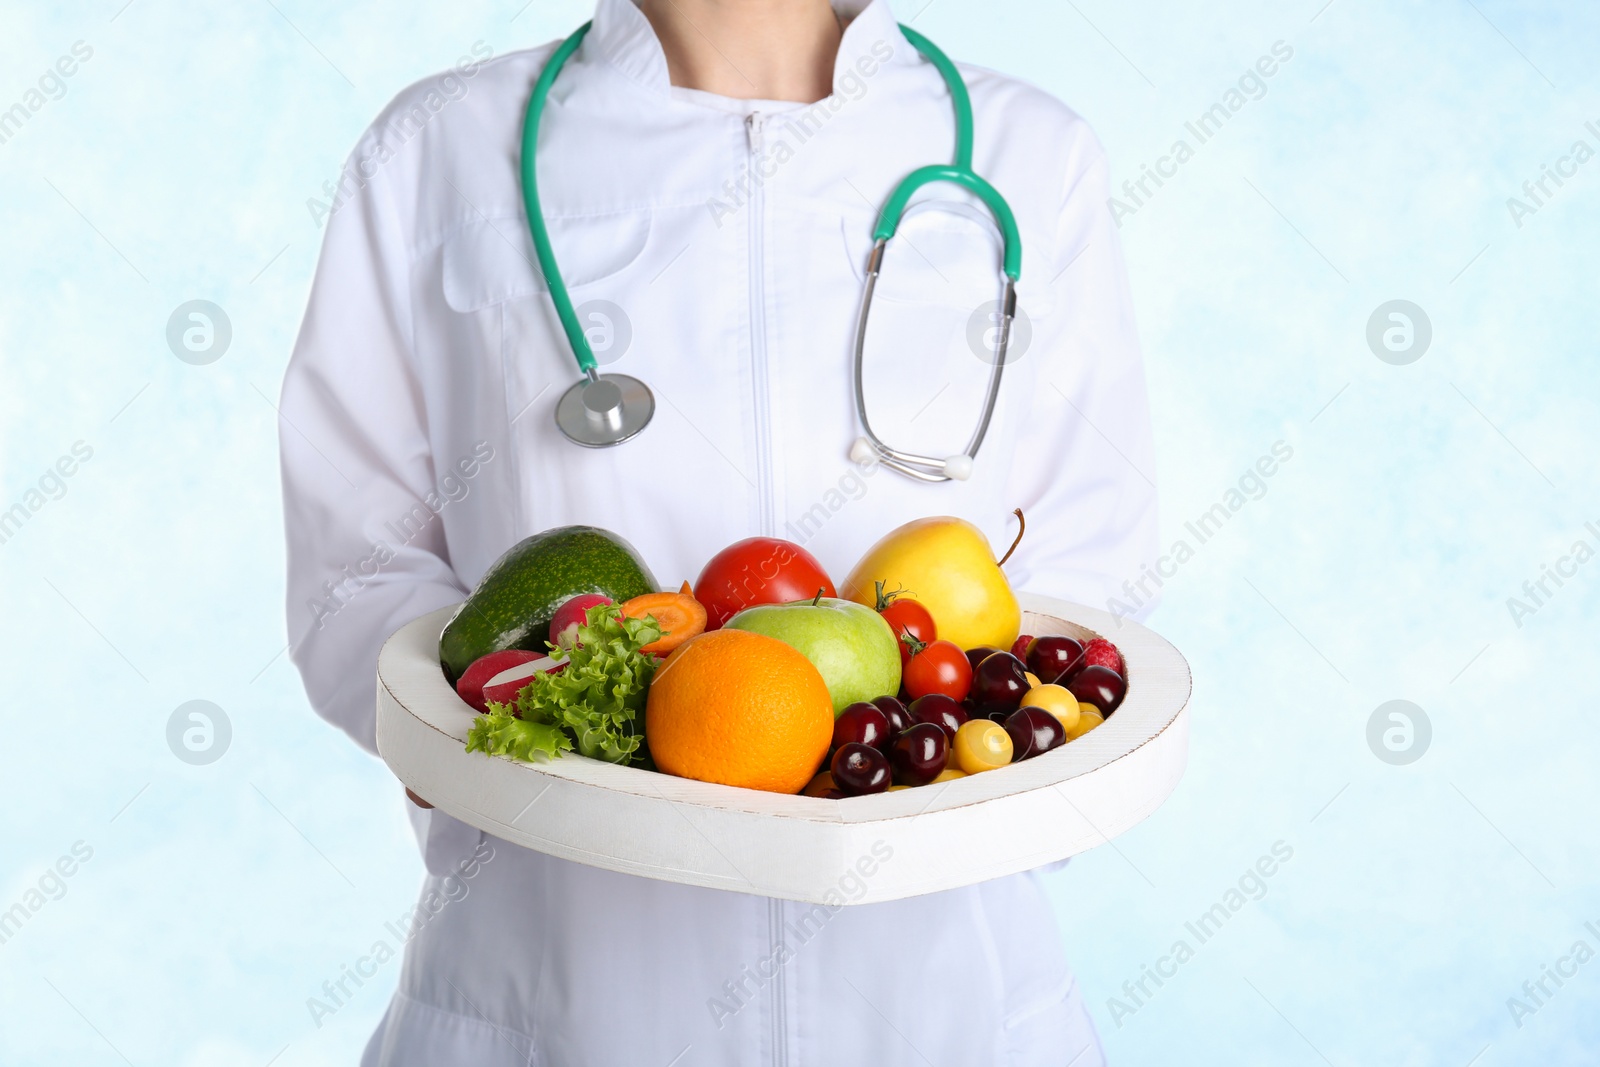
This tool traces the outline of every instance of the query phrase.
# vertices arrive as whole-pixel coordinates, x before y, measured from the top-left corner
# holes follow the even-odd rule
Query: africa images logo
[[[894,45],[880,39],[871,46],[870,54],[859,57],[853,67],[847,67],[839,77],[835,91],[816,103],[780,116],[782,121],[771,144],[762,135],[763,126],[759,119],[749,127],[751,155],[735,176],[726,180],[719,195],[709,197],[705,205],[717,227],[721,227],[724,219],[742,209],[765,183],[774,177],[782,167],[834,117],[848,105],[860,101],[869,92],[869,82],[895,54]]]
[[[1270,854],[1264,854],[1242,872],[1233,885],[1194,919],[1184,923],[1184,933],[1174,940],[1166,953],[1156,959],[1154,965],[1142,964],[1138,976],[1125,981],[1122,986],[1122,997],[1112,996],[1107,1000],[1107,1009],[1117,1029],[1151,1002],[1168,981],[1177,977],[1181,968],[1195,957],[1198,950],[1219,935],[1235,915],[1243,911],[1249,902],[1259,902],[1269,893],[1272,878],[1294,857],[1294,848],[1287,842],[1279,839],[1270,847]]]
[[[419,135],[447,107],[466,98],[470,91],[470,82],[494,54],[493,48],[480,39],[472,45],[471,56],[462,56],[451,70],[439,76],[409,106],[390,114],[388,123],[382,128],[375,128],[341,170],[337,183],[331,180],[325,182],[322,190],[327,199],[307,198],[307,208],[313,224],[320,227],[355,197],[380,170]]]
[[[1242,111],[1249,102],[1262,100],[1268,93],[1268,80],[1294,57],[1294,49],[1281,39],[1271,44],[1270,53],[1259,57],[1254,65],[1246,69],[1230,87],[1195,119],[1184,123],[1185,136],[1176,138],[1166,153],[1156,158],[1154,165],[1141,163],[1138,177],[1124,181],[1121,190],[1123,197],[1111,196],[1106,203],[1119,230],[1126,218],[1138,213],[1168,181],[1178,176],[1180,167],[1195,157],[1197,149],[1218,135],[1232,116]]]
[[[94,56],[94,49],[82,39],[71,45],[70,54],[61,55],[54,65],[46,70],[38,77],[35,88],[28,89],[16,103],[7,108],[0,104],[0,145],[5,145],[21,133],[22,129],[51,102],[62,100],[70,89],[66,79],[72,78]]]
[[[1518,230],[1523,228],[1526,219],[1536,214],[1553,200],[1565,186],[1567,181],[1578,177],[1581,167],[1596,156],[1596,149],[1585,139],[1581,137],[1575,139],[1564,154],[1556,158],[1554,166],[1542,162],[1539,175],[1524,181],[1521,187],[1522,197],[1512,196],[1507,198],[1506,204],[1510,218]],[[1585,123],[1583,130],[1585,134],[1600,144],[1600,124],[1592,120]]]
[[[8,543],[35,514],[51,502],[60,500],[68,493],[69,484],[67,480],[77,473],[94,455],[94,448],[82,439],[71,445],[70,455],[64,454],[44,470],[34,485],[25,490],[19,499],[8,506],[0,501],[0,546]]]
[[[384,524],[384,530],[394,537],[393,545],[379,537],[372,541],[366,554],[344,565],[335,577],[322,582],[322,598],[308,598],[307,605],[318,631],[379,576],[382,568],[394,560],[399,551],[410,545],[422,535],[449,505],[465,500],[470,493],[472,481],[497,455],[488,441],[478,441],[470,453],[445,471],[437,485],[403,514]]]
[[[396,919],[383,922],[383,931],[353,963],[341,963],[337,975],[324,981],[318,994],[308,997],[306,1004],[311,1019],[317,1029],[354,999],[367,982],[376,977],[381,967],[404,953],[406,947],[446,908],[470,895],[471,882],[496,855],[493,844],[487,839],[480,839],[473,852],[457,862],[452,870],[442,876],[430,878],[419,901]]]

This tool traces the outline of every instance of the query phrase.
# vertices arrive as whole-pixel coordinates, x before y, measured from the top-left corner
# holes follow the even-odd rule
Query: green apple
[[[818,670],[828,687],[836,716],[851,703],[899,693],[901,668],[898,642],[887,622],[872,608],[844,599],[820,597],[816,599],[750,607],[734,615],[724,627],[764,634],[797,648]]]

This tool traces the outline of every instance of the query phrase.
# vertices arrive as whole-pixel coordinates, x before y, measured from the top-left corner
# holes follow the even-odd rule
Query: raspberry
[[[1026,663],[1027,659],[1027,653],[1034,640],[1032,635],[1023,634],[1017,638],[1010,650],[1011,654]]]
[[[1126,673],[1122,656],[1114,644],[1102,638],[1094,638],[1084,644],[1084,666],[1099,666],[1107,668],[1122,676]]]

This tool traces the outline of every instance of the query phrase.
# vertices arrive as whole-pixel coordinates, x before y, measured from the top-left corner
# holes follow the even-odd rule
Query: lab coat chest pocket
[[[508,301],[528,298],[548,291],[524,217],[483,218],[464,225],[446,241],[443,280],[445,301],[457,312],[472,312]],[[545,223],[569,293],[622,272],[640,257],[649,241],[651,217],[647,210],[606,214],[548,218]]]
[[[503,383],[504,415],[515,440],[531,404],[542,399],[554,403],[555,386],[575,379],[578,371],[557,315],[523,216],[482,218],[465,224],[444,243],[442,269],[443,297],[460,322],[455,343],[479,348],[489,364],[499,364]],[[565,284],[601,366],[615,361],[628,346],[631,329],[619,305],[600,296],[641,257],[651,240],[651,214],[643,211],[548,218],[547,226]],[[459,363],[471,353],[457,351],[449,355]]]

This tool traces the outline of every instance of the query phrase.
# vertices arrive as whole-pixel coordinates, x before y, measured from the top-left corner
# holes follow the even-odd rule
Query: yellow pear
[[[956,517],[942,516],[914,520],[890,532],[868,551],[840,588],[841,596],[871,606],[876,604],[876,583],[883,582],[886,591],[903,590],[902,595],[920,602],[933,617],[939,639],[952,641],[964,650],[987,645],[1008,651],[1020,632],[1020,607],[985,535],[974,525]]]

